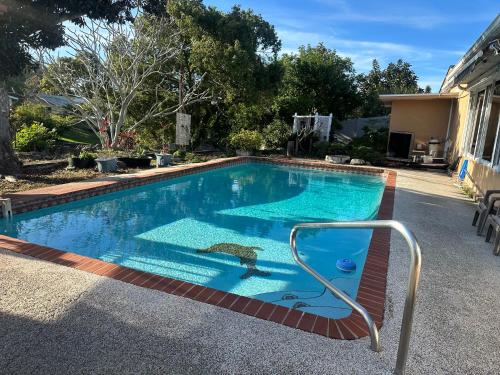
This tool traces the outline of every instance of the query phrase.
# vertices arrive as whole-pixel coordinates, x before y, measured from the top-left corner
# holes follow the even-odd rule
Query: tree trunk
[[[4,85],[0,82],[0,174],[7,175],[18,174],[20,171],[19,161],[13,151],[11,143],[11,131],[9,123],[9,114],[10,106],[8,92]]]

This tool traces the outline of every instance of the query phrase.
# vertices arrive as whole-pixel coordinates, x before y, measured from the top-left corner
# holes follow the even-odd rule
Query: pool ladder
[[[322,284],[332,293],[361,315],[368,327],[371,340],[371,350],[378,352],[381,350],[379,333],[375,323],[365,308],[342,291],[336,287],[328,280],[322,276],[300,258],[297,250],[296,241],[297,232],[301,229],[394,229],[398,231],[406,241],[408,245],[410,253],[410,269],[404,310],[403,314],[397,358],[395,370],[395,374],[400,375],[404,375],[408,354],[416,293],[419,280],[421,265],[421,252],[420,247],[413,233],[404,225],[398,221],[390,220],[376,220],[372,221],[336,222],[314,223],[306,223],[295,225],[292,230],[290,236],[290,244],[293,256],[296,262],[306,271]]]

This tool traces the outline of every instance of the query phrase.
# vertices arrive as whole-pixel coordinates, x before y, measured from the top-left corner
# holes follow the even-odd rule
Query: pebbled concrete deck
[[[138,287],[107,278],[0,250],[0,373],[193,373],[246,373],[250,374],[285,373],[390,374],[394,365],[406,284],[408,257],[403,240],[393,233],[389,268],[385,318],[381,334],[383,353],[370,352],[368,339],[344,341],[330,339],[184,298]],[[462,195],[445,175],[426,172],[398,171],[395,212],[395,218],[407,224],[414,230],[423,248],[423,268],[408,367],[408,374],[438,374],[461,373],[488,374],[499,373],[500,364],[500,298],[500,258],[491,254],[491,244],[476,236],[471,224],[473,204]]]

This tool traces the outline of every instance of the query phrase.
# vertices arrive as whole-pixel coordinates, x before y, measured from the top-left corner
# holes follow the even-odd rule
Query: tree
[[[381,86],[380,94],[413,94],[419,92],[418,81],[418,77],[412,69],[410,64],[400,59],[395,63],[389,63],[383,73],[383,80]]]
[[[100,19],[109,22],[122,22],[132,19],[132,10],[140,5],[148,12],[157,14],[164,7],[161,0],[146,0],[142,1],[128,0],[115,1],[111,0],[47,0],[43,1],[25,0],[3,0],[0,9],[0,169],[0,173],[16,173],[19,169],[18,163],[11,146],[11,132],[8,119],[9,111],[8,84],[9,78],[19,76],[26,68],[33,68],[34,62],[29,50],[43,47],[52,49],[61,46],[63,42],[64,28],[63,23],[68,20],[80,26],[84,21],[84,17],[91,19]]]
[[[357,111],[357,115],[361,117],[368,117],[384,115],[386,112],[379,99],[379,95],[384,94],[407,94],[424,93],[423,89],[419,88],[418,83],[418,78],[410,64],[400,59],[395,63],[389,63],[385,69],[381,70],[378,62],[375,58],[372,63],[372,70],[367,74],[362,74],[358,77],[359,87],[359,94],[361,98],[361,104]],[[430,86],[424,91],[430,93]]]
[[[352,61],[348,58],[341,57],[333,50],[326,48],[322,43],[315,47],[300,47],[298,54],[284,55],[281,60],[284,71],[283,81],[274,105],[282,118],[289,121],[294,113],[309,114],[317,112],[328,114],[332,113],[335,118],[343,119],[350,115],[358,105],[358,97],[356,83],[356,77]]]
[[[196,142],[227,139],[229,132],[239,130],[241,124],[253,122],[251,129],[259,128],[272,120],[273,116],[270,109],[272,101],[281,80],[281,68],[277,60],[277,54],[281,47],[281,43],[273,26],[252,11],[235,6],[227,13],[212,7],[205,6],[201,0],[180,0],[169,3],[168,14],[178,25],[185,48],[179,56],[178,66],[183,69],[185,81],[202,73],[206,74],[202,87],[209,90],[212,97],[211,101],[197,103],[188,109],[193,116],[192,130]]]
[[[166,19],[148,16],[139,16],[131,23],[109,23],[98,20],[88,20],[78,31],[67,31],[66,36],[68,52],[73,57],[60,59],[49,53],[43,55],[49,63],[40,65],[45,69],[44,77],[52,85],[67,96],[76,96],[84,99],[83,103],[75,102],[74,107],[82,120],[86,122],[99,138],[103,147],[118,148],[123,132],[132,132],[146,121],[175,113],[181,108],[194,102],[206,99],[206,92],[197,92],[204,75],[197,76],[188,88],[183,88],[183,94],[179,103],[178,73],[174,63],[182,48],[178,34],[172,21]],[[140,117],[129,117],[129,108],[136,99],[145,95],[151,99],[149,107],[144,109]]]
[[[357,111],[356,115],[359,117],[372,117],[384,114],[384,108],[379,99],[380,90],[382,89],[384,79],[384,75],[377,60],[375,58],[372,62],[372,70],[367,74],[361,74],[358,76],[359,94],[361,98],[361,104]]]

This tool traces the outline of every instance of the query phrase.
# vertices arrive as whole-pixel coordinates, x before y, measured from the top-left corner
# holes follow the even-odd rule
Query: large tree
[[[122,22],[132,19],[133,10],[139,6],[143,7],[146,11],[156,13],[161,12],[164,1],[160,0],[45,0],[1,0],[0,5],[0,173],[15,173],[19,170],[18,163],[11,146],[11,131],[8,120],[9,112],[8,83],[9,78],[20,75],[26,69],[32,67],[34,62],[29,50],[40,48],[56,48],[64,44],[64,22],[69,21],[77,25],[82,25],[85,18],[104,20],[108,22]]]
[[[121,137],[129,135],[145,122],[175,113],[182,107],[206,98],[206,92],[197,91],[204,75],[194,77],[191,86],[181,85],[182,95],[179,94],[179,74],[175,62],[183,47],[180,42],[178,32],[173,22],[163,18],[143,15],[130,23],[109,23],[98,20],[87,20],[84,25],[76,31],[68,30],[65,37],[67,46],[66,51],[72,58],[57,58],[50,53],[44,55],[50,63],[47,67],[42,63],[42,68],[46,70],[44,78],[60,92],[69,97],[73,95],[84,99],[82,103],[76,102],[73,106],[81,119],[86,122],[99,138],[103,147],[120,148]],[[143,109],[142,113],[134,118],[129,116],[130,106],[143,95],[150,99],[148,107]]]
[[[277,55],[281,47],[281,43],[273,26],[252,11],[235,6],[228,12],[205,6],[201,0],[179,0],[169,3],[168,12],[179,26],[183,42],[186,46],[179,58],[179,67],[184,73],[184,79],[188,81],[202,73],[206,74],[203,87],[209,90],[213,100],[190,106],[189,111],[193,116],[192,130],[196,141],[204,141],[208,139],[221,140],[235,127],[247,122],[258,123],[261,118],[268,115],[270,105],[279,85],[281,77],[281,68],[277,61]]]
[[[275,103],[276,108],[284,119],[290,121],[291,116],[296,112],[302,114],[311,114],[315,112],[326,114],[332,113],[336,119],[343,119],[350,115],[358,103],[358,98],[356,84],[356,77],[352,61],[348,58],[342,57],[322,44],[315,47],[309,45],[300,47],[297,54],[284,55],[281,60],[284,70],[283,82]]]
[[[362,74],[358,76],[359,88],[359,94],[361,99],[361,104],[356,114],[361,117],[369,117],[382,115],[386,112],[379,99],[379,94],[403,94],[428,93],[432,90],[427,86],[424,90],[418,86],[418,77],[412,68],[411,64],[400,59],[393,63],[389,63],[386,68],[382,70],[378,61],[374,58],[371,71],[366,74]]]

